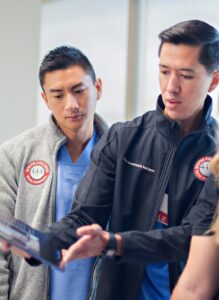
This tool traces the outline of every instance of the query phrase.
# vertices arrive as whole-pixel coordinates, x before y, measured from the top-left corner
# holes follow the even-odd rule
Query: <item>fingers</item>
[[[23,258],[31,258],[31,256],[27,253],[26,252],[15,247],[11,247],[11,250],[14,254]]]
[[[10,251],[11,246],[9,246],[11,245],[6,242],[2,241],[0,241],[0,251],[6,253],[9,251]]]
[[[79,228],[78,228],[76,232],[78,236],[89,235],[95,235],[101,233],[103,231],[100,225],[96,224],[91,224],[93,225],[83,226]]]
[[[14,254],[23,258],[30,258],[31,256],[27,253],[26,252],[19,249],[10,245],[10,244],[4,241],[0,241],[0,251],[3,251],[1,252],[6,253],[10,251],[14,253]]]
[[[100,255],[105,247],[109,239],[109,234],[102,229],[98,224],[93,224],[91,225],[79,227],[76,232],[80,238],[77,242],[70,246],[68,250],[62,250],[62,255],[63,255],[60,267],[63,268],[66,264],[74,259],[79,259],[91,257]]]
[[[62,256],[66,255],[67,250],[66,249],[62,249],[61,252]]]
[[[87,257],[89,257],[89,243],[91,239],[91,237],[89,236],[83,236],[75,243],[71,246],[70,246],[68,250],[62,250],[62,254],[63,256],[62,260],[60,264],[60,267],[63,268],[66,264],[74,259],[81,259]]]

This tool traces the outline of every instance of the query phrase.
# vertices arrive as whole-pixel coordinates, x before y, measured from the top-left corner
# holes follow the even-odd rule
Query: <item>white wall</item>
[[[127,44],[128,0],[109,0],[111,1],[95,0],[90,1],[84,0],[63,0],[59,1],[49,2],[43,5],[42,10],[41,37],[41,43],[40,47],[41,59],[47,52],[53,48],[63,44],[69,44],[78,48],[87,55],[94,67],[97,77],[102,78],[103,84],[103,92],[101,101],[98,100],[97,111],[106,118],[109,123],[124,119],[125,92],[126,76],[127,48]],[[39,97],[37,122],[40,123],[48,118],[48,112],[42,100]]]
[[[0,2],[0,33],[1,41],[0,64],[0,84],[1,88],[0,103],[0,143],[9,138],[36,124],[37,92],[37,72],[39,44],[39,34],[40,14],[41,0],[24,0],[18,1],[9,0]]]

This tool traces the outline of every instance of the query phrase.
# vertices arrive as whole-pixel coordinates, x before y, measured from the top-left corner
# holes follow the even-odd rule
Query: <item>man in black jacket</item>
[[[64,254],[63,264],[74,258],[105,254],[99,258],[95,269],[92,295],[94,299],[169,299],[171,289],[174,285],[187,255],[192,225],[201,209],[196,203],[209,173],[208,167],[216,146],[215,138],[216,122],[210,115],[212,102],[208,93],[215,89],[219,81],[219,32],[204,22],[193,20],[180,23],[160,33],[161,44],[159,50],[159,74],[161,94],[158,99],[156,111],[149,112],[133,121],[114,125],[109,132],[100,142],[93,153],[91,166],[76,195],[74,209],[62,222],[51,228],[51,237],[58,248],[67,248],[74,239],[74,228],[93,223],[99,223],[104,229],[109,221],[108,230],[114,234],[103,231],[96,225],[79,229],[78,233],[82,238]],[[114,260],[107,260],[102,257],[113,256]]]
[[[193,20],[180,23],[163,31],[159,36],[161,40],[159,51],[159,74],[161,94],[158,98],[156,110],[148,112],[130,122],[115,124],[108,133],[100,141],[93,152],[91,165],[76,194],[72,212],[58,223],[51,226],[48,233],[48,249],[69,249],[64,253],[62,265],[72,259],[99,255],[93,277],[93,283],[91,291],[91,299],[104,300],[119,300],[168,299],[188,254],[192,225],[196,221],[203,210],[214,211],[216,200],[212,198],[212,204],[203,207],[198,199],[209,174],[209,163],[216,150],[216,121],[211,117],[212,101],[208,93],[214,90],[219,82],[219,33],[215,28],[201,21]],[[78,242],[69,247],[80,235]],[[82,225],[89,225],[79,229]],[[107,231],[101,230],[107,227]]]

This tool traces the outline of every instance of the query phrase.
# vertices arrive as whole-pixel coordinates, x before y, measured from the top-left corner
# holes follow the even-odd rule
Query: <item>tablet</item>
[[[63,271],[63,269],[60,269],[59,264],[61,260],[61,251],[50,252],[52,251],[44,246],[43,246],[47,238],[46,234],[35,229],[31,227],[25,223],[17,219],[14,218],[9,221],[4,220],[0,218],[0,240],[5,241],[11,245],[27,253],[32,257],[49,266]]]

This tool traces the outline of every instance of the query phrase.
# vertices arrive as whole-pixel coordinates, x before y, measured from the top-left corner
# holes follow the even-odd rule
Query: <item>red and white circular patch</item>
[[[35,160],[37,161],[33,161],[28,164],[24,171],[24,175],[26,179],[30,184],[35,185],[39,185],[46,181],[50,173],[50,169],[48,164],[46,162],[39,160]]]
[[[195,164],[193,172],[197,179],[198,179],[202,181],[208,180],[207,179],[210,173],[210,167],[209,167],[212,157],[208,156],[206,156],[201,158],[195,163]]]

